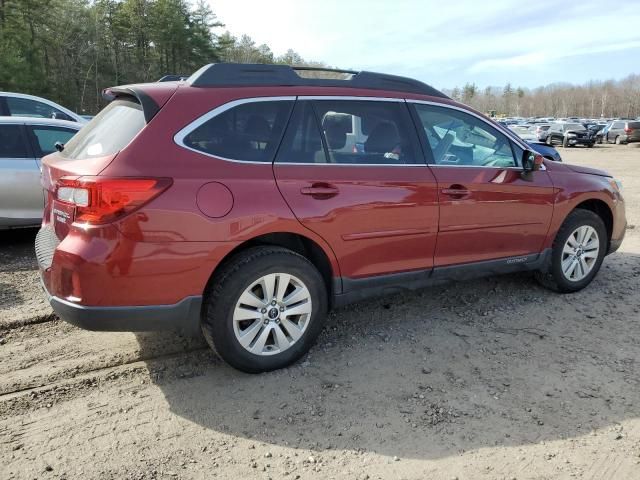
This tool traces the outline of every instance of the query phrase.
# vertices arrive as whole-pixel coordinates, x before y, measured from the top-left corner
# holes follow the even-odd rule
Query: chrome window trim
[[[299,100],[327,100],[340,101],[344,100],[349,101],[377,101],[399,103],[405,103],[405,98],[387,97],[363,96],[354,96],[326,95],[327,96],[319,95],[303,95],[296,98]]]
[[[212,118],[230,109],[242,104],[272,101],[322,100],[373,101],[378,101],[398,103],[410,103],[431,105],[460,111],[473,116],[492,127],[497,129],[514,141],[522,148],[526,150],[532,150],[529,146],[507,129],[489,123],[482,116],[463,108],[443,103],[422,100],[388,97],[341,95],[302,95],[298,96],[270,96],[245,98],[234,100],[218,106],[189,123],[174,135],[173,140],[180,147],[213,158],[236,163],[260,165],[322,166],[357,167],[436,167],[481,168],[518,170],[524,171],[522,166],[510,167],[480,166],[470,165],[443,165],[433,164],[423,163],[401,164],[366,164],[348,163],[340,164],[327,162],[323,163],[275,162],[263,162],[235,159],[218,156],[187,146],[184,142],[184,138],[197,128]],[[546,170],[543,164],[541,170]]]
[[[310,163],[288,162],[274,162],[273,166],[326,166],[349,167],[416,167],[428,167],[427,163],[419,164],[367,164],[345,163]]]
[[[174,142],[179,146],[188,150],[217,159],[238,163],[249,164],[268,165],[272,165],[274,161],[268,162],[264,162],[234,159],[224,157],[215,155],[190,147],[184,143],[185,137],[206,122],[230,109],[240,105],[251,103],[256,103],[272,101],[295,101],[297,96],[266,96],[264,97],[253,97],[234,100],[221,105],[206,113],[189,123],[175,134],[173,138]]]
[[[511,131],[496,123],[495,125],[487,121],[483,116],[469,110],[463,108],[448,104],[429,101],[411,99],[407,99],[406,103],[430,105],[455,110],[473,116],[494,129],[498,130],[525,150],[530,151],[532,150],[530,146]],[[505,168],[518,169],[523,170],[522,165],[517,167],[502,167]],[[498,168],[500,167],[482,166],[473,166],[471,167],[490,168]],[[430,164],[430,166],[436,166],[436,164]],[[456,166],[455,164],[450,166]]]

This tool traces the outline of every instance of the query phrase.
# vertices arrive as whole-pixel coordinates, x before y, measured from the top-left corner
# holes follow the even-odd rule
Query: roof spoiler
[[[157,114],[161,107],[148,95],[141,89],[133,85],[124,85],[126,86],[109,87],[102,90],[102,98],[109,102],[121,97],[127,97],[135,99],[142,107],[146,123],[147,123]]]

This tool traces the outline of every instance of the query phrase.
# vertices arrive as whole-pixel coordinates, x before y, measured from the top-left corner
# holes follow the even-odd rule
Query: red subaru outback
[[[314,78],[285,66],[215,64],[205,66],[185,81],[113,87],[104,92],[112,102],[62,148],[44,159],[43,184],[47,193],[46,211],[35,245],[43,282],[54,311],[67,322],[92,330],[133,331],[198,326],[222,358],[238,369],[254,373],[284,367],[306,353],[321,330],[329,308],[361,299],[479,275],[532,270],[543,284],[559,292],[574,292],[587,286],[597,273],[605,256],[619,248],[627,225],[619,183],[602,171],[543,160],[513,133],[431,87],[411,79],[377,73],[336,71],[333,78]]]

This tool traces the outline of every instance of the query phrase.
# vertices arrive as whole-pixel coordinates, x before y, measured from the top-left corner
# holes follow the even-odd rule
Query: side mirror
[[[525,151],[523,155],[522,162],[523,168],[525,172],[529,172],[536,171],[540,169],[544,162],[544,158],[541,154],[531,151]]]

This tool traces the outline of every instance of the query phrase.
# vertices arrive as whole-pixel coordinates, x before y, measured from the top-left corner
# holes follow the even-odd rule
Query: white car
[[[52,101],[40,97],[24,94],[0,91],[0,116],[17,116],[24,117],[45,118],[71,121],[86,124],[88,120],[66,108]]]
[[[534,141],[534,142],[538,141],[538,137],[535,131],[535,127],[528,126],[522,125],[509,125],[508,128],[518,135],[522,139],[526,141]]]
[[[57,143],[64,144],[84,125],[78,122],[34,117],[0,117],[0,229],[35,226],[40,225],[45,201],[40,179],[41,165],[41,158],[55,151]]]

